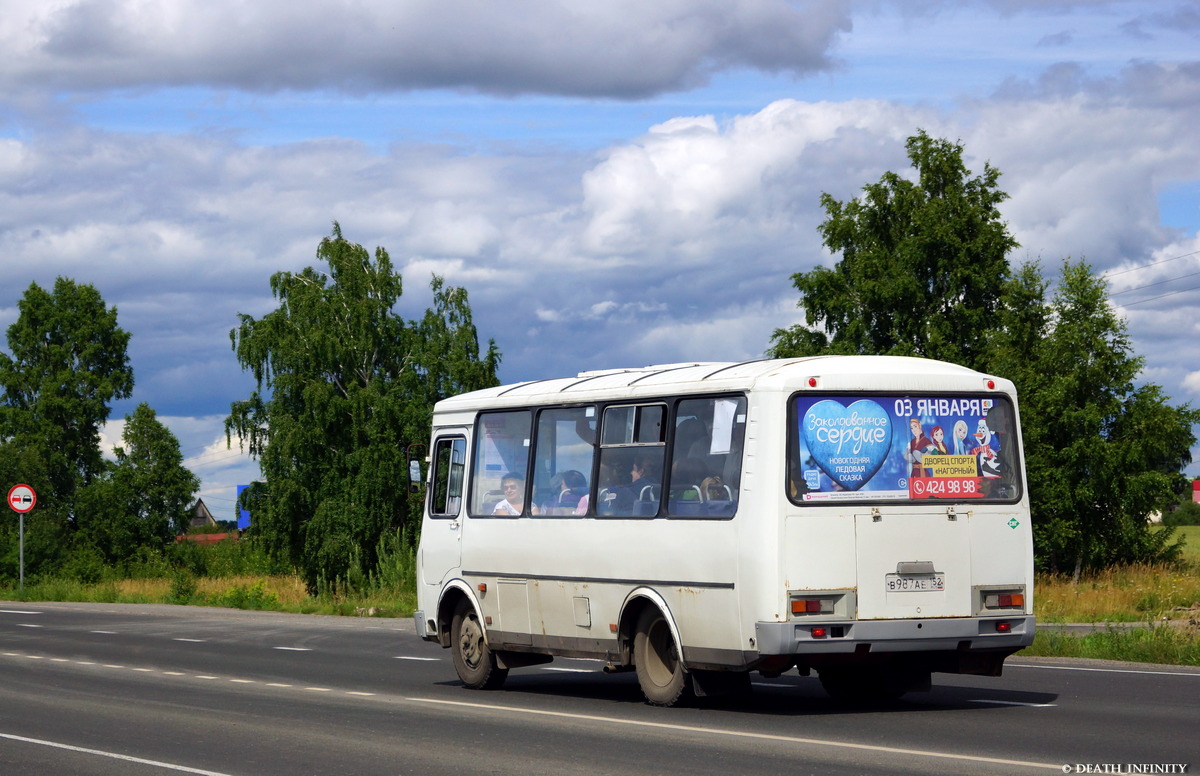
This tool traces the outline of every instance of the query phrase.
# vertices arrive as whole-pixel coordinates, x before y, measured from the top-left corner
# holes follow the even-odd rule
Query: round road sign
[[[23,484],[19,484],[12,487],[8,493],[8,502],[11,508],[15,511],[22,514],[26,513],[32,510],[36,503],[36,494],[30,486]]]

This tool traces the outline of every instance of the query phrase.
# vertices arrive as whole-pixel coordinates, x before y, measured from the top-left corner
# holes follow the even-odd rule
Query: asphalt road
[[[1109,773],[1168,772],[1160,766],[1200,767],[1200,669],[1056,660],[1013,659],[1001,678],[934,676],[934,690],[875,707],[844,706],[827,699],[815,679],[788,675],[776,680],[756,679],[751,699],[664,709],[644,705],[633,675],[604,676],[595,661],[565,660],[513,672],[499,692],[468,691],[457,682],[448,652],[416,639],[409,621],[269,614],[183,607],[0,603],[0,775],[72,774],[143,776],[180,773],[249,776],[416,774],[842,774]]]

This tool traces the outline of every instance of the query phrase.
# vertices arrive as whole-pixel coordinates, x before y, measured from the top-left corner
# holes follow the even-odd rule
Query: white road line
[[[186,638],[174,638],[173,640],[180,642],[195,643],[203,643],[207,640],[202,639]]]
[[[284,651],[306,652],[313,651],[309,648],[290,647],[284,646],[277,646],[272,648],[274,649]]]
[[[441,658],[429,657],[399,656],[396,656],[395,659],[402,660],[429,662],[440,662]]]
[[[986,757],[980,756],[837,741],[713,728],[563,712],[427,698],[410,697],[406,699],[413,702],[501,712],[507,714],[525,714],[650,728],[695,733],[708,736],[715,735],[865,751],[1002,765],[1047,769],[1062,773],[1062,763],[1053,764]]]
[[[16,627],[35,628],[41,628],[44,626],[36,624],[18,623]]]
[[[270,687],[285,688],[289,688],[294,685],[282,683],[269,683],[266,685]]]
[[[375,696],[375,693],[368,692],[350,691],[345,692],[347,695],[365,697],[371,697]]]
[[[306,687],[302,689],[306,691],[319,692],[332,692],[331,688],[315,687]]]
[[[75,752],[87,754],[134,763],[143,764],[174,771],[205,776],[230,776],[229,774],[147,759],[111,752],[48,741],[10,734],[0,733],[0,738]]]
[[[1069,666],[1045,665],[1018,664],[1009,662],[1005,664],[1005,668],[1021,668],[1074,671],[1120,673],[1141,674],[1173,676],[1186,676],[1200,679],[1200,672],[1185,672],[1130,669],[1096,668]]]
[[[1050,703],[1035,703],[985,699],[972,699],[968,702],[987,704],[1040,708],[1056,707],[1058,704]]]
[[[116,635],[117,632],[105,630],[94,630],[89,632],[95,634],[110,635]]]
[[[557,667],[545,667],[541,670],[558,672],[581,673],[594,673],[595,669],[580,669]]]
[[[0,614],[8,614],[31,615],[39,615],[45,613],[40,611],[16,610],[0,610]]]

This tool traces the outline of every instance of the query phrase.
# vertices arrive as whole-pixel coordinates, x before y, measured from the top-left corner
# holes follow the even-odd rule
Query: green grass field
[[[1184,549],[1184,559],[1192,563],[1200,564],[1200,526],[1181,526],[1176,529],[1177,535],[1185,537],[1186,541],[1186,545]]]

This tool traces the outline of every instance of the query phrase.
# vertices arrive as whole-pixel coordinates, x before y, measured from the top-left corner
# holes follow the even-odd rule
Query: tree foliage
[[[1200,411],[1171,406],[1159,385],[1136,383],[1145,361],[1134,353],[1125,323],[1108,302],[1104,284],[1084,262],[1064,262],[1057,291],[1048,304],[1036,294],[1035,265],[1024,268],[1025,285],[1015,284],[1006,308],[1010,311],[1009,327],[996,333],[993,369],[1014,379],[1021,395],[1025,449],[1033,512],[1035,542],[1043,568],[1078,571],[1128,562],[1169,559],[1177,550],[1170,545],[1170,532],[1151,532],[1146,518],[1176,502],[1185,482],[1180,470],[1190,462],[1191,425],[1200,421]]]
[[[25,482],[38,492],[38,507],[26,517],[26,568],[30,576],[57,567],[71,551],[81,511],[80,494],[107,471],[100,447],[99,431],[109,417],[111,401],[131,396],[134,375],[126,353],[130,335],[118,326],[116,307],[107,307],[95,287],[59,277],[50,292],[33,282],[18,302],[18,318],[7,330],[8,353],[0,353],[0,476],[7,483]],[[3,574],[17,576],[17,538],[14,531],[4,538]]]
[[[109,564],[118,563],[133,555],[142,547],[163,547],[186,529],[190,510],[200,485],[198,478],[184,466],[178,440],[171,431],[158,420],[155,412],[148,404],[140,403],[131,415],[127,415],[122,437],[124,444],[115,449],[116,461],[109,468],[108,474],[89,488],[88,499],[91,507],[81,519],[81,534],[102,553]]]
[[[826,193],[820,198],[827,217],[819,228],[825,247],[842,257],[833,269],[822,267],[792,276],[808,324],[774,332],[772,355],[786,357],[824,352],[917,355],[976,366],[983,356],[983,335],[992,325],[1008,275],[1007,253],[1017,245],[999,216],[998,205],[1008,197],[998,187],[999,171],[986,164],[982,175],[971,177],[964,164],[962,145],[932,138],[922,131],[907,140],[907,154],[916,172],[915,182],[888,171],[878,183],[865,186],[861,198],[842,203]]]
[[[0,435],[43,481],[39,482],[39,508],[53,510],[65,517],[71,516],[71,505],[75,492],[105,470],[99,443],[99,431],[110,415],[110,402],[131,396],[134,376],[126,353],[130,335],[117,325],[117,309],[106,307],[96,288],[59,277],[50,293],[33,282],[18,303],[19,316],[7,331],[10,354],[0,353],[0,384],[4,391]]]
[[[996,208],[1008,196],[998,189],[999,171],[985,164],[983,175],[972,177],[962,162],[962,146],[919,133],[907,140],[908,155],[917,173],[915,183],[889,171],[859,199],[843,204],[826,194],[821,197],[827,216],[819,228],[827,248],[842,256],[835,266],[792,275],[808,324],[775,331],[769,353],[779,358],[830,353],[917,355],[959,363],[1010,378],[1018,386],[1037,555],[1042,568],[1075,571],[1125,562],[1168,559],[1174,551],[1169,532],[1150,532],[1146,517],[1178,499],[1199,413],[1186,406],[1174,407],[1158,385],[1138,382],[1144,363],[1134,352],[1125,324],[1107,300],[1104,284],[1085,263],[1064,262],[1056,294],[1047,302],[1048,285],[1036,262],[1011,270],[1006,253],[1016,246]]]
[[[296,566],[310,589],[375,567],[378,541],[388,528],[412,528],[406,519],[420,507],[409,503],[406,456],[410,446],[427,443],[432,403],[454,393],[495,385],[499,354],[493,342],[482,356],[465,289],[445,286],[440,278],[433,278],[434,305],[420,321],[406,321],[394,310],[402,294],[402,280],[383,247],[370,254],[360,245],[348,242],[335,222],[331,235],[321,241],[316,256],[329,267],[326,273],[310,267],[298,273],[280,272],[271,277],[271,289],[280,306],[260,319],[242,314],[230,338],[240,364],[253,375],[257,386],[248,399],[232,403],[226,433],[238,436],[259,460],[264,480],[248,491],[253,533],[273,555]]]

